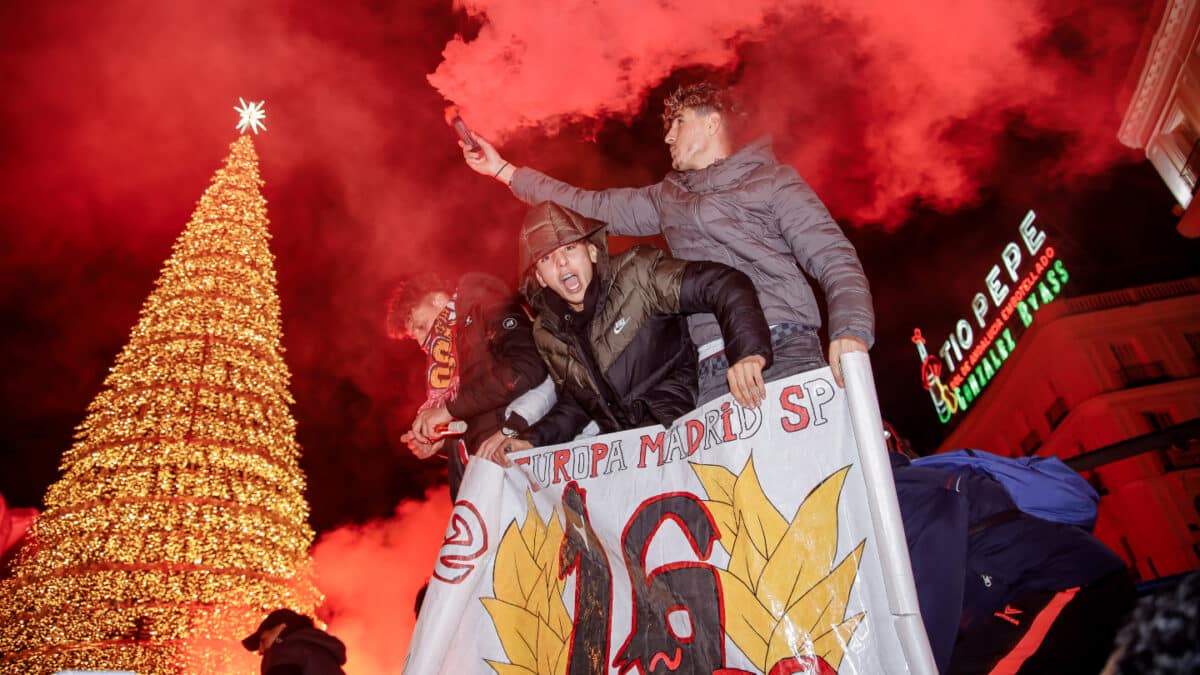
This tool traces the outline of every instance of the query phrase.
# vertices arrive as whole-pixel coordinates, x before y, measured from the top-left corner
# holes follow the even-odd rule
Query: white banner
[[[900,531],[900,563],[886,575],[879,560],[881,547],[897,558],[896,533],[876,535],[880,499],[870,496],[844,390],[835,386],[828,367],[768,384],[768,401],[759,409],[743,409],[726,396],[677,421],[671,428],[649,427],[520,453],[508,470],[482,460],[469,465],[410,648],[405,673],[589,674],[594,673],[763,673],[768,675],[930,672],[918,618],[895,609],[913,594]],[[854,367],[865,368],[872,415],[855,415],[859,422],[879,419],[865,357]],[[884,519],[896,524],[894,495],[883,503]],[[882,429],[875,422],[875,444],[882,446]],[[889,473],[882,490],[891,490]]]

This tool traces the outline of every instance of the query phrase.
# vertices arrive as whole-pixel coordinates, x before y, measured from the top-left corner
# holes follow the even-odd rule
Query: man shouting
[[[677,259],[718,261],[744,272],[753,282],[770,327],[775,361],[764,377],[770,381],[825,365],[817,333],[822,323],[814,292],[805,278],[806,272],[821,285],[830,312],[828,362],[839,385],[843,384],[840,355],[848,351],[866,351],[874,340],[874,319],[868,283],[855,250],[816,195],[792,167],[777,163],[766,137],[736,149],[732,129],[736,119],[726,92],[710,83],[681,87],[665,101],[665,138],[675,169],[658,183],[645,187],[591,191],[574,187],[527,167],[519,168],[504,160],[487,140],[479,139],[480,152],[463,149],[466,162],[474,170],[508,184],[516,196],[530,205],[549,200],[607,224],[611,235],[644,236],[662,234]],[[706,402],[727,391],[724,374],[729,364],[715,316],[706,313],[689,318],[690,333],[700,353],[700,402]]]

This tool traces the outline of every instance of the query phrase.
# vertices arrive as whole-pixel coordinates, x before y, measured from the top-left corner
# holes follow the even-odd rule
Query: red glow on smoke
[[[459,37],[445,46],[444,59],[429,80],[486,135],[502,140],[521,128],[540,126],[552,131],[563,122],[582,118],[629,117],[644,106],[646,94],[679,67],[703,66],[737,73],[738,87],[752,109],[754,128],[775,134],[777,154],[800,169],[837,210],[859,222],[899,223],[915,199],[943,211],[976,201],[987,171],[996,162],[996,140],[1014,118],[1073,135],[1071,161],[1049,170],[1065,177],[1097,171],[1127,153],[1114,140],[1118,112],[1113,93],[1141,29],[1126,9],[1095,5],[1086,13],[1067,8],[1048,10],[1039,0],[995,0],[965,3],[948,0],[825,0],[817,2],[696,0],[680,3],[473,0],[462,4],[483,23],[479,35],[469,42]]]
[[[612,115],[628,116],[637,111],[647,88],[665,79],[676,66],[687,64],[722,66],[734,59],[738,35],[761,26],[775,3],[732,3],[721,0],[694,0],[684,3],[648,3],[637,0],[619,0],[615,2],[560,2],[556,0],[473,0],[462,4],[470,15],[486,18],[478,37],[469,43],[458,36],[445,46],[443,62],[429,79],[447,98],[463,106],[464,115],[486,136],[501,138],[518,128],[549,125],[564,120]]]
[[[8,426],[56,431],[11,441],[12,455],[47,457],[37,476],[7,490],[16,504],[35,504],[55,474],[54,465],[128,334],[172,246],[235,136],[237,97],[265,101],[268,131],[255,138],[273,238],[288,364],[295,375],[292,386],[317,528],[386,511],[403,495],[419,494],[432,470],[389,492],[396,464],[407,464],[405,476],[419,473],[406,450],[394,457],[380,420],[408,403],[403,383],[407,354],[389,347],[379,308],[397,274],[439,268],[449,279],[471,267],[507,275],[512,238],[505,228],[481,229],[468,238],[456,235],[480,224],[473,216],[487,193],[462,163],[453,132],[441,125],[441,100],[425,81],[454,20],[448,4],[435,0],[379,8],[353,3],[204,1],[91,3],[70,1],[7,7],[0,25],[0,69],[8,86],[0,102],[1,302],[10,321],[0,340],[0,351],[12,365],[0,388],[4,401],[22,401]],[[339,499],[327,479],[334,465],[357,479],[354,499]],[[498,223],[519,221],[520,205],[511,199],[487,211]],[[336,457],[345,443],[364,450],[349,457]],[[319,506],[333,492],[338,512]]]
[[[3,563],[8,556],[10,550],[14,551],[30,529],[37,515],[37,510],[32,508],[24,508],[10,509],[4,496],[0,493],[0,578],[4,577],[5,567]]]
[[[0,101],[0,298],[9,324],[0,339],[7,371],[0,392],[7,413],[3,488],[14,505],[36,503],[137,316],[138,309],[235,133],[237,97],[266,101],[268,132],[256,138],[269,208],[298,431],[317,530],[387,512],[404,496],[419,495],[444,469],[415,461],[396,441],[403,428],[384,428],[386,419],[408,421],[419,397],[424,356],[386,340],[379,308],[397,274],[435,269],[448,279],[477,268],[512,279],[516,228],[525,209],[499,185],[468,170],[442,115],[447,98],[485,135],[509,139],[505,157],[590,185],[644,184],[658,179],[648,161],[667,153],[656,137],[643,148],[631,134],[610,154],[548,135],[569,121],[631,118],[661,105],[649,95],[683,68],[718,72],[735,81],[754,116],[750,125],[774,134],[779,157],[796,165],[839,216],[896,224],[916,199],[947,211],[977,199],[984,180],[1063,184],[1104,167],[1117,155],[1115,85],[1125,75],[1148,11],[1136,2],[821,0],[817,2],[460,0],[460,7],[483,23],[471,41],[452,38],[459,17],[444,0],[385,3],[211,0],[62,2],[8,4],[0,22],[0,69],[7,87]],[[402,660],[411,623],[411,596],[428,573],[450,507],[443,494],[402,506],[394,519],[328,532],[314,550],[334,632],[347,641],[356,672],[386,672]],[[1029,163],[1000,149],[1017,118],[1025,129],[1065,134],[1064,148],[1044,164]]]
[[[324,534],[313,550],[319,587],[326,597],[321,613],[327,614],[328,630],[347,644],[348,662],[346,668],[348,675],[369,675],[396,671],[407,655],[409,640],[415,625],[414,602],[418,590],[430,576],[451,509],[448,490],[442,488],[430,492],[424,502],[407,501],[398,506],[393,518],[371,522],[361,526],[346,526]]]

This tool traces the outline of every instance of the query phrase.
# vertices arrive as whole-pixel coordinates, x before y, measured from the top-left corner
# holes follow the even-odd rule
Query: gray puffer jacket
[[[530,205],[549,200],[609,225],[609,234],[639,236],[663,234],[675,257],[686,260],[707,260],[725,263],[745,273],[753,281],[768,324],[791,323],[817,328],[822,324],[816,299],[801,268],[818,281],[824,292],[830,315],[830,339],[852,335],[874,344],[874,319],[869,286],[855,250],[814,192],[792,167],[777,162],[766,137],[701,170],[669,173],[662,182],[646,187],[592,191],[576,188],[527,167],[518,168],[510,184],[515,195]],[[699,346],[721,337],[720,329],[712,313],[688,317],[692,340]]]

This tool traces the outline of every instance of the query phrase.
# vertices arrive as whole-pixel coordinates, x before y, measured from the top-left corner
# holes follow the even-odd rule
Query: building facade
[[[1200,34],[1200,4],[1195,0],[1166,0],[1165,7],[1157,30],[1151,40],[1128,108],[1118,134],[1119,140],[1128,147],[1142,149],[1182,208],[1182,217],[1178,226],[1180,233],[1191,238],[1200,237],[1200,208],[1190,208],[1200,180],[1200,55],[1197,51]]]
[[[1200,276],[1186,279],[1074,298],[1058,298],[1040,309],[1034,321],[937,451],[972,447],[1008,456],[1055,455],[1071,464],[1071,458],[1082,459],[1083,473],[1102,495],[1096,535],[1126,559],[1142,580],[1186,572],[1200,567],[1200,407]],[[1169,429],[1185,435],[1112,461],[1114,449],[1135,439],[1156,439]],[[1108,457],[1097,467],[1097,454]]]

